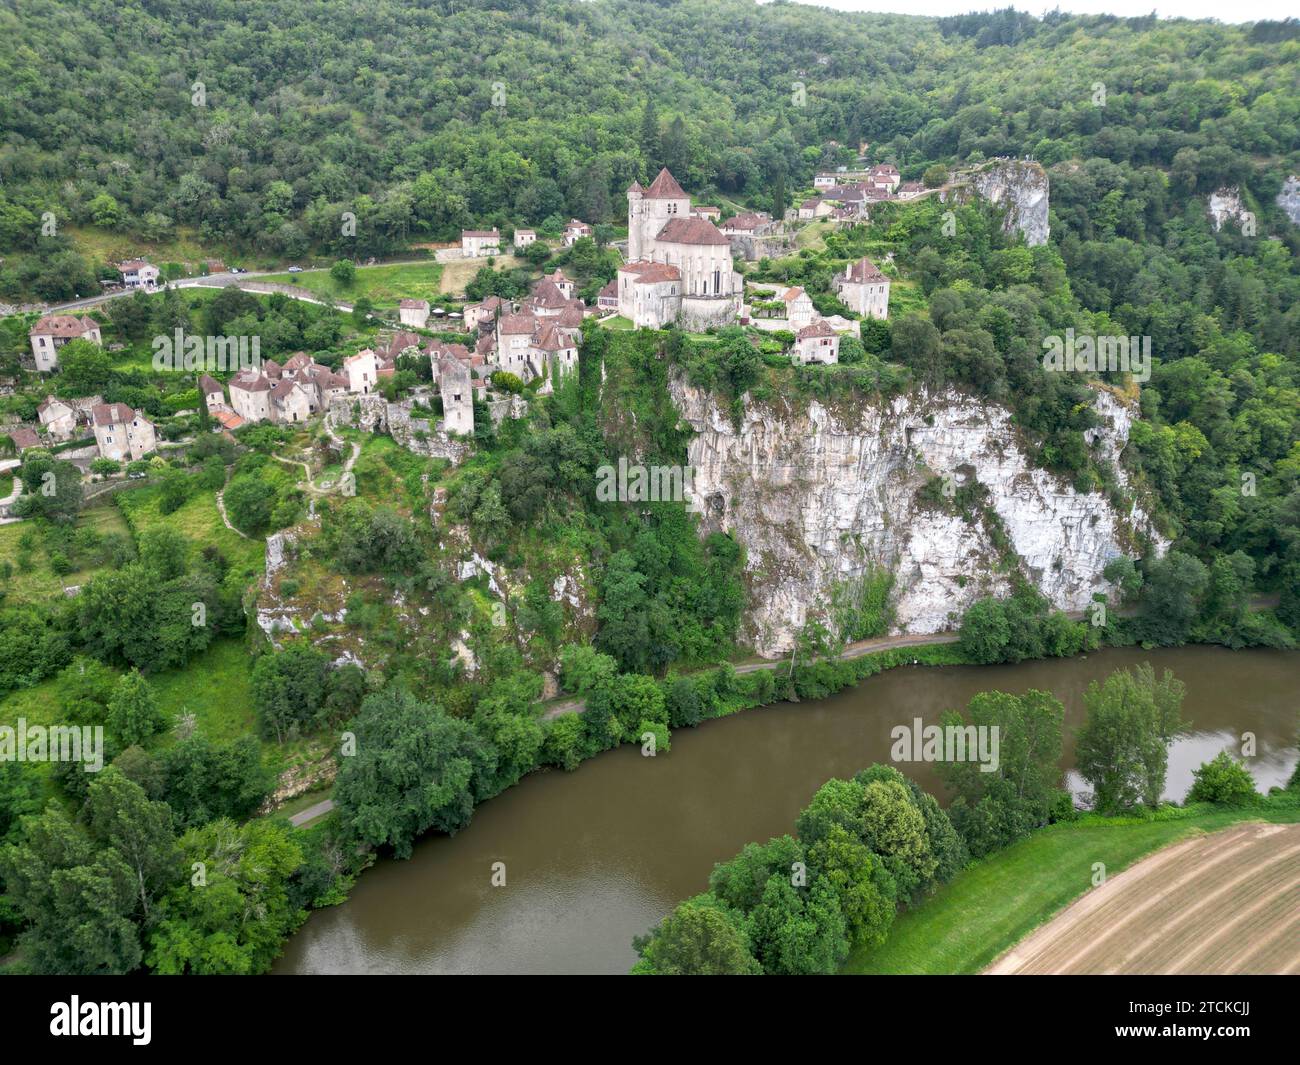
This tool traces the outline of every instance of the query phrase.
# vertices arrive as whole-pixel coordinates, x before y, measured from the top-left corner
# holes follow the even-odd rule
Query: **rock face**
[[[1243,227],[1249,222],[1253,222],[1253,217],[1244,205],[1239,186],[1224,186],[1209,195],[1207,206],[1215,232],[1221,231],[1224,224],[1230,220]]]
[[[1276,198],[1276,202],[1294,225],[1300,226],[1300,176],[1290,175],[1284,182],[1281,190]]]
[[[1023,233],[1027,246],[1046,245],[1049,235],[1049,185],[1048,176],[1040,164],[1031,161],[1011,160],[995,160],[970,175],[970,184],[978,196],[992,203],[1007,206],[1007,213],[1003,228],[1006,233],[1016,229]]]
[[[1101,571],[1114,556],[1136,553],[1139,534],[1163,544],[1138,506],[1121,516],[1100,493],[1080,493],[1032,464],[1019,445],[1009,411],[950,391],[933,396],[915,394],[835,411],[816,401],[775,406],[748,404],[739,431],[709,395],[678,380],[671,387],[678,409],[697,432],[688,452],[705,527],[730,532],[746,547],[750,594],[743,636],[763,655],[776,656],[790,649],[806,621],[820,618],[837,582],[859,578],[876,566],[893,572],[895,631],[927,634],[951,628],[975,598],[1012,591],[991,525],[1000,525],[1009,539],[1015,567],[1061,610],[1084,611],[1095,592],[1110,593]],[[1119,401],[1102,392],[1096,402],[1104,425],[1089,435],[1098,458],[1114,461],[1126,444],[1131,415]],[[930,480],[947,476],[956,489],[975,479],[987,489],[987,508],[964,514],[917,494]]]

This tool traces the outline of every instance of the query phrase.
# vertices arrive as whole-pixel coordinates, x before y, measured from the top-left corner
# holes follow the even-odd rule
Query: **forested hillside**
[[[1241,26],[1053,15],[1039,21],[1013,13],[941,20],[837,13],[786,3],[758,6],[747,0],[595,0],[398,0],[241,3],[237,0],[18,0],[0,13],[0,183],[0,252],[43,251],[37,262],[9,256],[0,289],[56,298],[95,263],[68,257],[57,234],[42,239],[41,214],[51,210],[61,227],[91,225],[155,240],[183,230],[205,240],[293,258],[314,247],[363,255],[395,250],[415,238],[449,238],[460,226],[574,215],[596,223],[621,218],[625,186],[666,163],[689,190],[768,203],[778,177],[795,183],[860,140],[913,177],[934,161],[1032,153],[1047,166],[1069,159],[1103,159],[1081,177],[1087,194],[1061,220],[1082,238],[1106,226],[1136,240],[1155,237],[1175,198],[1243,181],[1265,216],[1300,147],[1300,96],[1295,91],[1299,44],[1295,22]],[[358,215],[357,237],[343,248],[337,218],[347,208]]]

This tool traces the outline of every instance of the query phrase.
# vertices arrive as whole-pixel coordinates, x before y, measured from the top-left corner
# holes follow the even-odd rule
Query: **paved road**
[[[295,827],[299,827],[312,821],[330,812],[335,805],[332,799],[326,799],[291,816],[288,821]]]
[[[260,292],[265,290],[245,287],[241,283],[267,277],[285,274],[288,270],[281,268],[267,271],[242,271],[238,274],[226,272],[168,282],[170,286],[178,288],[203,287],[224,287],[232,283],[237,284],[243,291]],[[134,294],[134,288],[119,291],[48,306],[43,313],[50,314],[86,309],[99,305],[113,299]],[[357,265],[358,271],[388,266],[435,264],[433,259],[381,261],[371,265]],[[314,293],[302,288],[303,295],[287,294],[308,302],[323,304],[328,301],[323,301]],[[344,313],[351,313],[351,306],[334,303]],[[323,272],[317,270],[303,272]]]

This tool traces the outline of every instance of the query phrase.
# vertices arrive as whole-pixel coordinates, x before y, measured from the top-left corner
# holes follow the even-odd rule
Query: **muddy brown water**
[[[981,690],[1051,690],[1066,706],[1065,766],[1072,765],[1072,729],[1083,721],[1082,695],[1090,681],[1143,661],[1171,670],[1188,686],[1182,714],[1191,727],[1171,748],[1166,797],[1181,801],[1192,781],[1192,770],[1249,731],[1256,736],[1257,754],[1247,763],[1261,789],[1286,782],[1297,759],[1296,739],[1300,697],[1300,652],[1239,651],[1199,647],[1152,651],[1110,650],[1084,657],[995,667],[902,667],[821,701],[770,706],[674,733],[671,753],[647,759],[633,746],[606,752],[571,773],[550,771],[534,774],[477,810],[470,826],[454,837],[430,836],[419,842],[410,861],[383,860],[362,875],[346,904],[313,913],[273,968],[276,973],[625,973],[636,960],[630,943],[682,899],[705,889],[712,864],[730,857],[745,843],[790,831],[795,817],[823,780],[850,775],[872,762],[890,760],[890,729],[919,717],[928,725]],[[943,798],[942,789],[929,764],[898,763],[901,770]],[[506,886],[492,887],[493,863],[505,862]],[[1083,783],[1070,772],[1072,788]]]

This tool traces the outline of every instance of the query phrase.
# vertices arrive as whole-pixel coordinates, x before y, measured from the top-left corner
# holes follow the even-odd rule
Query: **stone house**
[[[838,362],[839,336],[824,319],[819,319],[809,325],[804,327],[797,332],[794,350],[792,354],[794,362],[800,365],[806,365],[810,363],[833,364]]]
[[[538,331],[538,317],[529,311],[506,315],[498,320],[496,332],[496,363],[500,369],[513,373],[524,381],[531,380],[530,359],[533,335]]]
[[[156,450],[157,442],[155,426],[138,410],[133,410],[124,403],[99,404],[92,411],[92,424],[97,446],[101,457],[118,461],[137,460]]]
[[[570,332],[552,324],[547,324],[542,328],[535,345],[542,355],[545,365],[543,371],[549,374],[552,370],[564,375],[577,369],[578,353],[577,344]]]
[[[283,424],[293,424],[306,421],[313,412],[315,397],[310,386],[296,379],[284,378],[270,389],[269,395],[273,421]]]
[[[811,298],[805,290],[800,287],[796,286],[784,291],[781,296],[786,308],[785,316],[794,330],[812,323],[816,312]]]
[[[462,252],[465,257],[474,258],[489,255],[498,255],[500,251],[500,235],[498,229],[494,228],[490,230],[463,230],[461,236],[461,244]]]
[[[899,200],[906,201],[914,199],[920,196],[925,190],[923,184],[918,181],[902,182],[898,187],[896,193]]]
[[[514,312],[513,304],[496,296],[489,296],[479,303],[465,305],[464,310],[464,321],[466,329],[479,329],[486,323],[493,323],[498,316]]]
[[[617,312],[619,304],[619,283],[617,278],[604,286],[597,295],[596,307],[602,312]]]
[[[692,205],[690,212],[691,216],[707,220],[716,224],[721,219],[721,210],[717,207],[705,205]]]
[[[562,269],[557,267],[551,275],[545,275],[545,279],[555,286],[566,300],[571,300],[575,298],[576,290],[576,283],[565,275]]]
[[[343,360],[343,375],[348,379],[348,392],[353,393],[368,394],[374,390],[378,383],[380,366],[378,358],[373,350],[365,349]]]
[[[9,431],[8,435],[18,453],[21,453],[29,449],[42,446],[42,442],[36,431],[29,427],[22,426]]]
[[[802,222],[830,216],[834,210],[835,202],[818,197],[803,201],[799,208],[798,217]]]
[[[815,190],[822,190],[834,188],[837,183],[837,175],[829,172],[820,172],[815,175],[813,185]]]
[[[848,266],[844,273],[835,277],[835,290],[840,301],[860,316],[887,320],[890,282],[869,258],[864,257]]]
[[[725,236],[745,236],[750,237],[766,235],[774,229],[774,223],[770,215],[764,212],[742,212],[720,223],[719,230]]]
[[[226,406],[226,399],[224,389],[221,383],[206,373],[199,376],[198,381],[198,387],[209,410]]]
[[[250,423],[271,420],[272,414],[270,392],[275,382],[268,375],[252,370],[246,370],[232,378],[229,384],[231,408],[246,422]]]
[[[585,238],[594,238],[594,229],[591,225],[573,218],[566,226],[563,235],[563,244],[567,247],[572,246],[577,240]]]
[[[535,284],[531,293],[525,301],[525,309],[538,317],[558,317],[569,304],[570,300],[550,278],[543,278]]]
[[[871,168],[869,175],[872,180],[877,186],[885,188],[891,192],[898,188],[901,180],[900,172],[894,164],[879,164]]]
[[[70,439],[75,431],[77,419],[77,412],[72,406],[53,396],[48,396],[37,408],[38,419],[45,428],[49,437],[57,441]]]
[[[83,339],[102,346],[102,336],[98,323],[88,316],[56,315],[44,315],[30,329],[29,336],[36,367],[39,372],[52,372],[58,368],[58,350],[73,339]]]
[[[841,213],[847,212],[854,217],[865,217],[867,212],[867,205],[870,197],[868,189],[862,184],[855,183],[838,186],[826,192],[823,199],[834,207],[842,208]]]
[[[537,239],[537,235],[535,231],[531,229],[527,229],[515,228],[513,236],[513,245],[516,250],[521,250],[535,243]]]
[[[424,328],[430,315],[430,306],[427,301],[414,299],[402,299],[399,304],[399,320],[401,324],[419,329]]]

